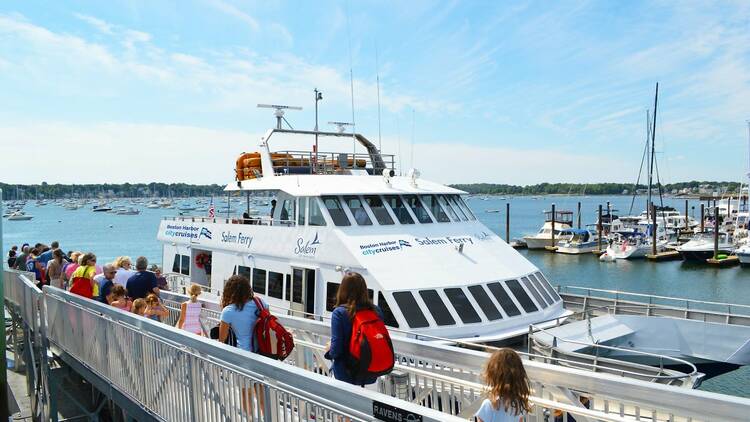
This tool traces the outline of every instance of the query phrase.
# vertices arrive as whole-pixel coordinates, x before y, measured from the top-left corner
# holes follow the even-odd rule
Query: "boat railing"
[[[237,217],[228,217],[188,216],[168,216],[162,217],[162,220],[167,221],[173,221],[197,223],[227,224],[248,225],[274,226],[277,227],[296,227],[296,221],[287,219],[277,219],[266,216],[258,216],[256,215],[249,218]]]
[[[272,157],[275,173],[280,174],[335,174],[343,170],[364,170],[372,173],[376,170],[383,171],[372,160],[372,156],[368,153],[331,152],[323,151],[318,152],[295,150],[287,150],[283,151],[275,151]],[[395,156],[390,154],[379,154],[387,170],[395,170]]]
[[[621,313],[625,311],[635,312],[638,308],[641,314],[658,316],[662,311],[667,312],[666,316],[670,316],[694,319],[703,318],[712,322],[736,323],[750,326],[750,305],[738,304],[654,295],[605,289],[574,286],[557,286],[558,293],[563,297],[565,303],[582,307],[584,311],[588,306],[610,306],[613,313]]]

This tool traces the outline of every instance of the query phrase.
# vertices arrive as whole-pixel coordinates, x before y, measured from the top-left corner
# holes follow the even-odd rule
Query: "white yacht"
[[[308,136],[296,145],[310,145],[315,132],[272,129],[264,135],[256,152],[241,155],[234,170],[237,181],[229,184],[225,190],[249,196],[275,195],[276,205],[269,213],[244,220],[232,217],[173,217],[162,219],[157,236],[162,243],[165,269],[208,287],[208,291],[218,294],[229,275],[242,274],[250,277],[254,289],[274,306],[309,315],[330,315],[342,275],[351,270],[364,275],[374,302],[383,310],[387,324],[416,334],[477,341],[494,341],[524,336],[530,326],[566,316],[562,300],[539,269],[477,220],[463,199],[465,192],[420,178],[415,169],[407,176],[395,176],[393,156],[382,155],[372,143],[359,134],[318,132],[319,137],[351,144],[353,138],[364,153],[271,151],[277,138]],[[212,266],[198,266],[209,256]]]
[[[7,217],[8,221],[27,221],[33,219],[33,216],[26,214],[22,211],[16,211],[12,213]]]
[[[739,260],[742,265],[750,265],[750,243],[746,243],[741,246],[735,250],[734,254],[737,256]]]
[[[677,247],[676,250],[680,253],[684,260],[704,262],[714,256],[715,248],[715,240],[713,232],[696,234],[692,239],[684,244]],[[718,254],[730,255],[735,251],[735,246],[731,235],[724,232],[719,232],[718,247]]]
[[[555,211],[555,217],[554,240],[553,242],[552,215],[552,211],[545,211],[545,222],[537,233],[533,235],[524,236],[523,239],[527,245],[528,249],[543,249],[549,246],[555,246],[558,241],[571,239],[572,235],[569,233],[563,233],[563,230],[572,228],[572,211]]]
[[[604,254],[600,256],[600,260],[605,261],[610,261],[620,259],[631,259],[644,258],[654,251],[652,238],[650,232],[652,226],[648,225],[646,230],[638,230],[632,231],[628,230],[615,232],[611,236]],[[662,234],[657,237],[656,252],[663,252],[666,248],[668,242]]]

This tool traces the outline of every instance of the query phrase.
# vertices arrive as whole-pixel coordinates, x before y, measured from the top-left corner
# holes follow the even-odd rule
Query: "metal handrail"
[[[750,305],[726,303],[683,298],[679,298],[666,296],[652,295],[640,293],[586,287],[578,286],[564,286],[558,285],[557,288],[558,293],[564,293],[575,294],[572,290],[586,291],[588,297],[593,297],[590,292],[597,292],[615,295],[614,300],[625,300],[619,296],[629,296],[649,298],[651,300],[655,299],[666,300],[676,302],[700,304],[715,306],[726,307],[730,313],[732,308],[740,308],[750,310]],[[652,305],[658,305],[651,302],[648,303]],[[612,299],[606,297],[602,299]]]
[[[608,350],[627,352],[643,356],[658,358],[660,362],[660,369],[663,368],[663,358],[676,362],[681,365],[685,365],[693,369],[689,374],[664,376],[660,375],[653,376],[653,378],[668,380],[675,380],[698,375],[697,368],[691,363],[685,360],[665,355],[661,355],[653,353],[630,349],[593,343],[567,339],[560,337],[548,332],[548,331],[531,323],[529,332],[530,336],[537,332],[541,332],[553,338],[553,340],[559,340],[566,343],[575,344],[589,347],[602,348]],[[644,375],[622,370],[635,375],[643,376]],[[549,345],[553,348],[557,350],[557,345]],[[627,364],[629,362],[622,362]]]

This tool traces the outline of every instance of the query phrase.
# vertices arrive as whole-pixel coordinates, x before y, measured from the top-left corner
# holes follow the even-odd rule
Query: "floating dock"
[[[651,261],[658,262],[668,261],[681,260],[682,258],[680,253],[674,249],[670,251],[666,251],[655,254],[650,254],[646,255],[646,259]]]
[[[717,259],[711,258],[706,260],[706,263],[712,266],[721,267],[728,267],[740,264],[739,257],[732,255],[722,259]]]

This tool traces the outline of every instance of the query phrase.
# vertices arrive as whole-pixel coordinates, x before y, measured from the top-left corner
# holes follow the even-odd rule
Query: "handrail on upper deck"
[[[558,293],[562,293],[577,294],[572,291],[585,291],[587,297],[593,297],[590,292],[597,292],[615,295],[614,300],[623,300],[622,296],[629,296],[649,298],[648,305],[655,305],[653,299],[667,300],[675,302],[679,302],[686,303],[688,309],[690,303],[707,305],[725,307],[731,313],[731,308],[737,308],[750,310],[750,305],[725,303],[726,302],[717,302],[684,298],[644,294],[624,291],[576,286],[564,286],[558,285],[557,288]],[[602,299],[611,299],[606,297]]]

